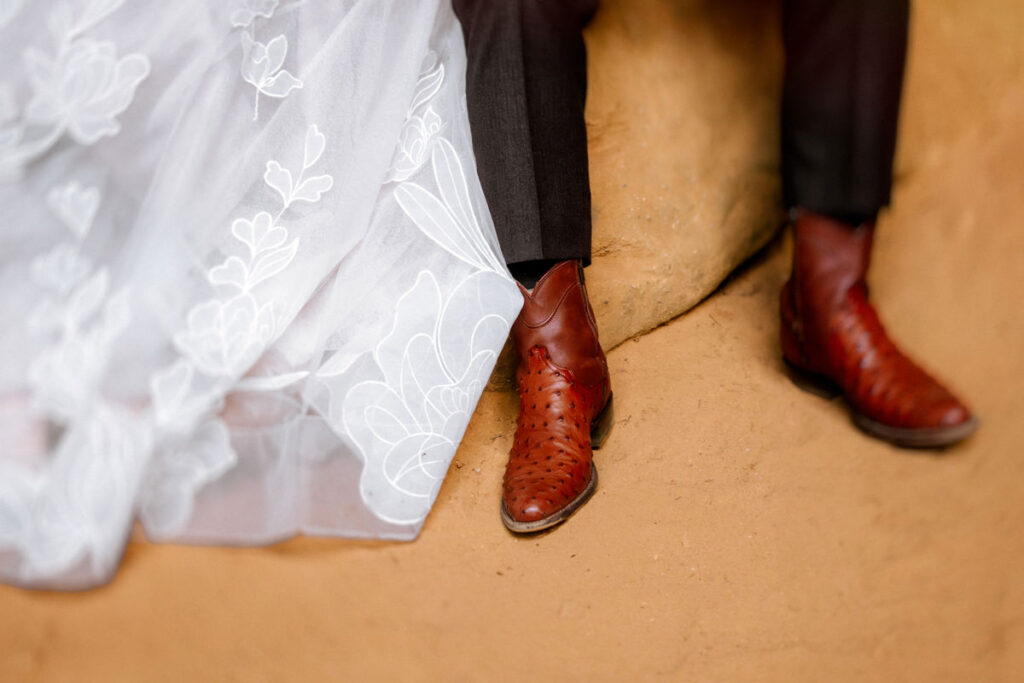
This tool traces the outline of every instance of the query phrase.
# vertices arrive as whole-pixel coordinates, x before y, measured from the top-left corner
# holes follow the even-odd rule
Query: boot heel
[[[610,433],[614,420],[613,395],[609,395],[607,403],[603,410],[597,417],[591,427],[591,449],[596,450],[601,448]]]
[[[787,374],[794,385],[803,390],[826,399],[832,399],[841,393],[837,386],[829,379],[806,371],[798,367],[787,359],[783,358]]]

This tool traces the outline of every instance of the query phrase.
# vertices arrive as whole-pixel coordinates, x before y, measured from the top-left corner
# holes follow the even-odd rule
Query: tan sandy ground
[[[88,594],[56,595],[0,588],[0,681],[636,680],[749,681],[1024,681],[1024,395],[1024,199],[1020,191],[1024,154],[1024,98],[1019,41],[1024,13],[1006,2],[943,2],[950,12],[918,11],[918,49],[912,62],[895,206],[881,227],[871,286],[893,334],[969,399],[984,421],[981,431],[965,445],[936,455],[900,451],[856,433],[841,406],[799,392],[780,374],[775,296],[787,268],[788,243],[782,238],[694,311],[610,353],[619,422],[597,459],[602,483],[594,499],[560,530],[520,540],[505,532],[496,514],[500,478],[513,427],[514,395],[487,392],[421,538],[412,545],[303,539],[267,549],[203,549],[132,544],[114,584]],[[959,25],[956,18],[969,10],[977,22]]]

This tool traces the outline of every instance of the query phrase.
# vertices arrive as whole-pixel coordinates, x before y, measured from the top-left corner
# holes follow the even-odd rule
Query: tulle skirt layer
[[[0,579],[24,585],[82,588],[110,578],[136,518],[153,540],[206,543],[263,543],[302,533],[410,539],[418,534],[522,300],[504,266],[475,172],[464,99],[465,56],[458,24],[446,0],[238,1],[77,0],[65,3],[10,2],[0,5],[0,58],[12,67],[0,84],[0,552]]]

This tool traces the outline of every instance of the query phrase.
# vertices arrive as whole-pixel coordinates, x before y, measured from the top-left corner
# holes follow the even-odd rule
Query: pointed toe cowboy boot
[[[781,292],[781,337],[784,359],[796,384],[821,395],[842,394],[851,407],[855,424],[868,434],[905,447],[943,447],[969,436],[979,424],[967,408],[948,390],[899,350],[888,336],[869,300],[865,278],[870,260],[874,223],[853,228],[837,220],[801,210],[794,225],[794,251],[792,275]]]
[[[531,293],[523,289],[524,306],[511,331],[519,359],[517,382],[520,398],[518,422],[503,481],[502,520],[511,531],[522,533],[542,530],[564,521],[590,497],[598,483],[591,450],[601,446],[612,424],[611,393],[606,359],[599,343],[593,312],[588,301],[580,265],[573,260],[557,264],[539,281]]]

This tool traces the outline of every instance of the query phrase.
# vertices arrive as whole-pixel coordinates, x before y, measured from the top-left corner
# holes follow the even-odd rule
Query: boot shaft
[[[865,284],[865,278],[869,266],[875,225],[873,221],[855,227],[820,214],[800,210],[793,227],[794,245],[792,280],[798,310],[805,308],[801,299],[810,298],[817,299],[805,301],[811,309],[833,309],[852,287]]]
[[[866,277],[873,239],[874,222],[855,227],[823,215],[800,209],[793,226],[794,243],[791,275],[781,294],[782,345],[786,359],[806,368],[821,371],[828,366],[827,355],[829,332],[834,317],[844,311],[849,304],[851,291],[858,290],[866,297]]]
[[[544,275],[530,293],[520,285],[525,304],[510,331],[517,348],[521,368],[526,366],[530,349],[538,345],[546,348],[553,364],[572,372],[575,380],[587,387],[594,387],[607,379],[607,363],[599,341],[596,323],[587,295],[581,267],[576,261],[566,261],[555,266]]]

